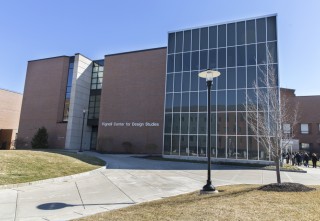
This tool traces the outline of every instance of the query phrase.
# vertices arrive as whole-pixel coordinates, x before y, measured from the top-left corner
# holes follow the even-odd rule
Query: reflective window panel
[[[219,71],[221,75],[213,80],[210,94],[211,118],[211,154],[214,158],[248,160],[270,160],[270,155],[258,138],[262,133],[254,134],[252,128],[248,126],[247,121],[250,116],[247,111],[255,110],[251,113],[257,113],[254,117],[273,126],[268,117],[273,110],[269,103],[269,99],[259,100],[256,95],[257,91],[263,92],[268,96],[271,90],[278,90],[278,52],[276,16],[269,16],[236,21],[223,24],[211,25],[169,33],[168,38],[167,63],[164,124],[164,143],[163,154],[168,155],[202,157],[206,157],[207,129],[207,85],[206,80],[198,77],[199,72],[208,68]],[[100,74],[99,67],[94,67],[92,82],[92,88],[96,89],[102,86],[102,79],[98,79]],[[90,101],[91,109],[100,108]],[[66,88],[69,98],[71,88]],[[271,86],[271,82],[276,84]]]

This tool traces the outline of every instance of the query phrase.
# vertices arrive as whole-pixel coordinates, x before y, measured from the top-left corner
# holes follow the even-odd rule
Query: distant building
[[[22,94],[15,92],[10,91],[8,90],[0,89],[0,149],[13,149],[14,147],[14,141],[16,138],[16,133],[18,132],[18,128],[21,108],[22,98]]]
[[[288,102],[294,105],[297,105],[298,109],[298,123],[296,127],[292,128],[292,125],[287,125],[283,126],[291,133],[292,131],[294,135],[294,139],[298,141],[299,145],[299,151],[314,152],[320,154],[320,95],[308,96],[296,96],[294,89],[281,88],[282,96],[288,97]]]

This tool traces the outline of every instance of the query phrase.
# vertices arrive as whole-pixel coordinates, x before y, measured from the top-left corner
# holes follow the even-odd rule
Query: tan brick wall
[[[0,89],[0,150],[3,146],[4,149],[13,149],[14,147],[14,141],[16,134],[18,130],[20,114],[22,101],[22,94],[5,90]]]
[[[18,128],[20,115],[22,99],[22,94],[17,93],[4,90],[0,89],[0,129],[13,129],[17,130]]]
[[[163,140],[163,120],[166,66],[166,49],[163,48],[106,56],[105,63],[103,85],[101,97],[101,103],[99,120],[98,141],[98,150],[106,152],[123,153],[127,152],[138,153],[161,153]],[[149,127],[145,126],[141,127],[132,126],[102,126],[102,122],[115,122],[126,123],[139,122],[154,122],[159,123],[159,127]],[[133,145],[132,148],[123,146],[123,142],[129,142]],[[157,145],[157,148],[150,148],[151,144]]]
[[[60,57],[31,61],[28,64],[21,114],[18,137],[23,139],[29,144],[26,146],[30,147],[30,141],[38,129],[43,126],[47,128],[49,136],[49,146],[52,148],[64,148],[65,143],[66,129],[67,124],[62,122],[67,78],[68,74],[69,57],[65,56]]]

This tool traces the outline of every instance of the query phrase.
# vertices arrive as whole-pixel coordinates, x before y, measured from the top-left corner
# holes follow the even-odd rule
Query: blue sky
[[[23,92],[25,78],[28,60],[65,55],[69,56],[80,53],[92,59],[102,59],[107,54],[167,46],[167,32],[187,28],[277,13],[278,14],[279,60],[280,82],[281,86],[296,89],[296,95],[319,95],[320,72],[318,67],[320,62],[320,0],[219,0],[161,0],[157,1],[145,0],[119,0],[115,1],[109,0],[7,0],[1,0],[0,5],[0,87],[19,92]]]

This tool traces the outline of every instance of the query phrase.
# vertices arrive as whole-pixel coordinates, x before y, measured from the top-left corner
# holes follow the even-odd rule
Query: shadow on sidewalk
[[[111,203],[93,204],[69,204],[57,202],[52,202],[54,203],[48,203],[42,204],[37,206],[38,209],[45,210],[57,210],[62,209],[68,207],[75,207],[80,206],[85,208],[85,206],[93,206],[98,205],[96,206],[111,205],[131,205],[136,204],[132,202],[116,203]]]

